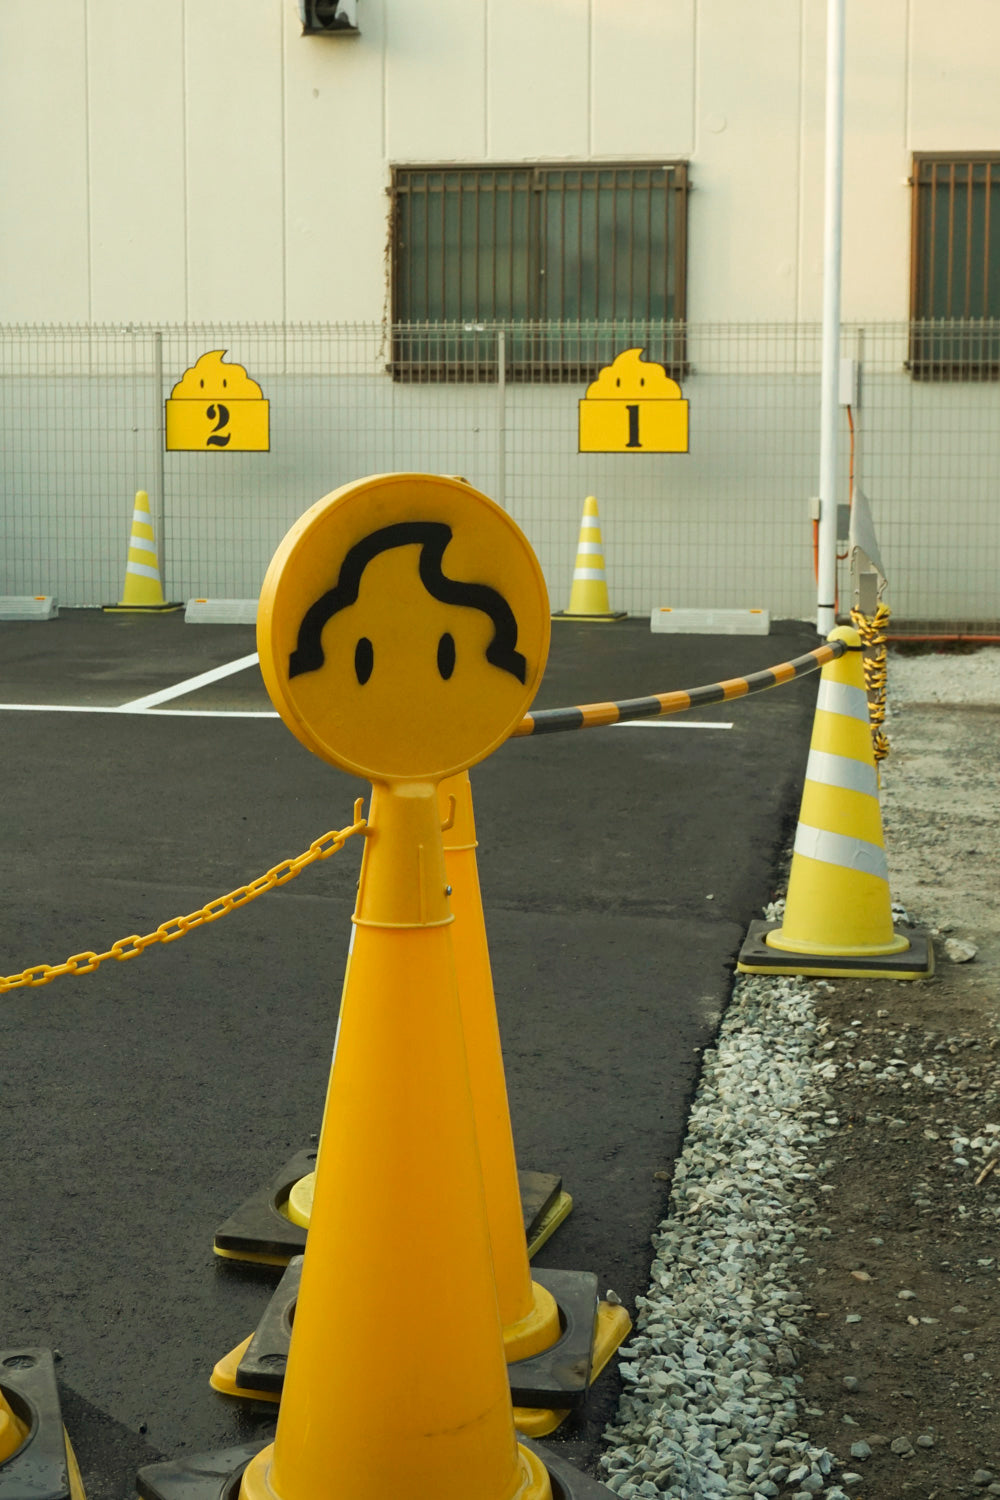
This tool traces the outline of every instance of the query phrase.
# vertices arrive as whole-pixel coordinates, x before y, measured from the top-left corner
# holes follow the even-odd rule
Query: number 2
[[[230,442],[231,434],[223,433],[221,429],[226,427],[230,418],[228,408],[220,402],[217,407],[213,404],[208,406],[206,414],[211,421],[218,413],[218,419],[214,428],[207,439],[207,446],[225,447]]]

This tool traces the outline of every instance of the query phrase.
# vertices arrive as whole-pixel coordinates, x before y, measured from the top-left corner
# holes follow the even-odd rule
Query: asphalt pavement
[[[256,1328],[278,1274],[218,1260],[211,1248],[218,1225],[319,1131],[361,851],[359,840],[248,907],[128,962],[1,995],[0,1350],[35,1344],[55,1349],[64,1416],[91,1500],[131,1497],[138,1466],[263,1437],[274,1410],[232,1401],[208,1389],[212,1365]],[[574,1212],[538,1254],[535,1264],[592,1271],[631,1308],[648,1285],[652,1233],[663,1216],[702,1050],[711,1043],[731,988],[735,957],[748,924],[771,895],[781,851],[796,821],[818,684],[816,673],[776,689],[660,722],[512,740],[472,772],[480,873],[519,1166],[562,1175]],[[106,947],[245,884],[329,829],[345,826],[366,786],[314,759],[271,712],[259,671],[252,661],[199,687],[189,681],[252,655],[253,629],[185,624],[182,614],[145,616],[66,611],[49,623],[0,623],[0,739],[4,768],[0,974]],[[805,653],[818,643],[811,624],[773,621],[769,637],[654,636],[646,618],[608,624],[557,622],[537,708],[639,696],[743,675]],[[549,1440],[590,1468],[620,1387],[612,1366],[593,1388],[587,1411]],[[391,1334],[393,1288],[371,1310],[373,1335]],[[392,1362],[386,1362],[387,1423],[391,1422]],[[146,711],[107,712],[154,697]]]

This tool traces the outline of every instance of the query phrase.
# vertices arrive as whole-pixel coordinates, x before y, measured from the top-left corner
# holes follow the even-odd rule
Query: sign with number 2
[[[229,451],[269,451],[269,405],[260,387],[240,365],[224,362],[224,349],[204,353],[175,385],[166,404],[166,450],[214,452]]]

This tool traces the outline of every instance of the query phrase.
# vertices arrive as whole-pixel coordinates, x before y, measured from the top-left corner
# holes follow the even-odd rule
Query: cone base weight
[[[102,612],[141,613],[153,613],[176,612],[185,607],[182,602],[144,605],[124,604],[102,605]]]
[[[258,1442],[144,1467],[137,1472],[136,1489],[143,1500],[238,1500],[244,1473],[250,1463],[273,1441],[267,1438]],[[519,1436],[519,1446],[540,1461],[548,1473],[553,1500],[606,1500],[612,1492],[597,1480],[574,1469],[571,1465],[528,1437]],[[385,1500],[397,1500],[387,1495]]]
[[[51,1351],[43,1348],[0,1349],[0,1392],[14,1414],[28,1429],[28,1435],[0,1466],[0,1490],[5,1500],[86,1500],[76,1459],[62,1423],[58,1390]]]
[[[766,936],[781,926],[779,921],[754,921],[750,926],[736,965],[738,973],[775,974],[836,978],[890,978],[900,980],[913,980],[930,976],[934,970],[934,950],[926,934],[906,928],[895,928],[896,934],[907,941],[908,946],[901,951],[887,954],[808,954],[786,951],[767,945]]]
[[[596,614],[561,611],[551,615],[551,620],[573,620],[585,622],[609,623],[618,621],[628,618],[627,612],[594,613]]]
[[[305,1247],[307,1231],[288,1217],[284,1209],[294,1185],[315,1169],[317,1153],[314,1148],[298,1152],[278,1170],[267,1186],[252,1196],[222,1224],[215,1234],[213,1249],[219,1258],[284,1268],[293,1256],[301,1255]],[[558,1175],[525,1169],[517,1171],[529,1257],[537,1251],[555,1231],[572,1209],[572,1197],[562,1190],[562,1179]]]
[[[209,1383],[218,1393],[239,1399],[276,1404],[280,1401],[285,1356],[280,1356],[280,1373],[266,1372],[271,1379],[270,1388],[256,1389],[240,1384],[240,1367],[255,1336],[251,1335],[216,1363]],[[632,1321],[624,1307],[602,1302],[598,1307],[590,1375],[591,1386],[631,1331]],[[555,1408],[514,1406],[514,1425],[520,1435],[540,1438],[551,1434],[573,1413],[567,1408]]]
[[[535,1355],[507,1365],[514,1407],[541,1408],[559,1416],[542,1431],[552,1431],[569,1411],[575,1411],[585,1403],[590,1385],[630,1331],[632,1321],[624,1308],[597,1302],[597,1278],[593,1273],[547,1269],[535,1272],[535,1278],[558,1303],[562,1333],[553,1345]],[[290,1262],[253,1335],[217,1362],[210,1379],[211,1387],[222,1394],[256,1400],[280,1400],[290,1344],[293,1316],[300,1283],[303,1257],[297,1256]]]
[[[279,1169],[269,1183],[250,1198],[226,1220],[216,1233],[213,1248],[217,1256],[253,1263],[285,1267],[293,1255],[300,1255],[305,1248],[306,1230],[291,1222],[282,1211],[294,1184],[315,1169],[317,1152],[314,1148],[297,1153]]]
[[[528,1176],[545,1177],[547,1174],[519,1173],[522,1193],[522,1204],[525,1214],[525,1226],[529,1259],[541,1248],[564,1221],[572,1210],[573,1202],[571,1195],[560,1189],[553,1201],[550,1193],[546,1200],[551,1206],[540,1205],[539,1210],[528,1219],[529,1204],[524,1195],[525,1191],[524,1177]]]

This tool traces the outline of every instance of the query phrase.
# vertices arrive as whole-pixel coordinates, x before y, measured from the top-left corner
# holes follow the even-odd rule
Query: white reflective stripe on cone
[[[863,689],[821,678],[818,695],[817,708],[825,711],[851,717],[869,724],[870,720],[867,696]]]
[[[130,549],[151,552],[156,552],[156,545],[153,540],[138,536],[133,534],[130,540]]]
[[[141,563],[129,560],[126,566],[127,572],[159,581],[159,570]]]
[[[588,568],[575,568],[573,576],[573,581],[596,581],[603,580],[605,575],[603,570]]]
[[[578,554],[599,554],[603,552],[603,544],[600,542],[581,542],[578,545],[577,550]]]
[[[805,775],[805,779],[822,784],[878,797],[878,779],[874,766],[850,757],[810,748]]]
[[[871,842],[813,827],[799,822],[794,843],[794,851],[809,858],[880,878],[888,882],[888,866],[884,848]]]

